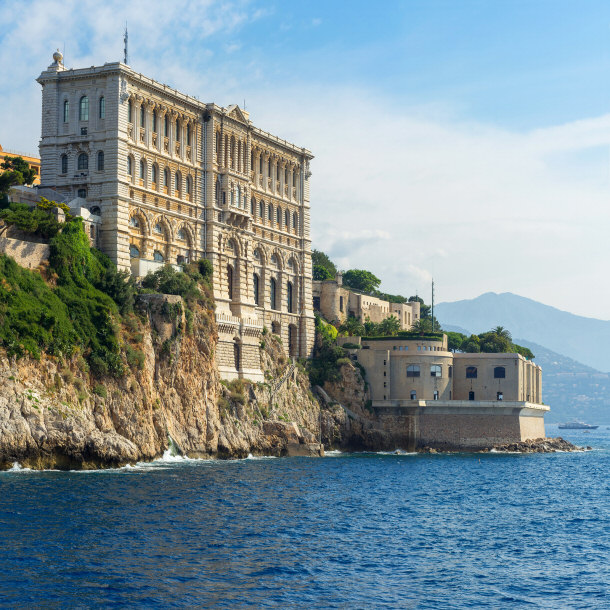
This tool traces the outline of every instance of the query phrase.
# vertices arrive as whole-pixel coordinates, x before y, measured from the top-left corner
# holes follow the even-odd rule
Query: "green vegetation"
[[[461,333],[453,332],[446,333],[448,337],[448,346],[450,350],[468,353],[517,353],[530,360],[535,358],[534,354],[527,348],[513,343],[511,335],[509,331],[501,326],[499,326],[487,332],[477,335],[472,335],[469,337]]]
[[[313,385],[318,385],[322,386],[326,381],[338,381],[340,378],[340,367],[345,361],[347,354],[344,349],[336,345],[337,330],[332,325],[327,323],[320,317],[316,315],[316,339],[313,358],[308,363],[310,383]]]
[[[5,208],[8,204],[8,194],[12,186],[29,185],[33,183],[36,175],[33,169],[31,169],[25,160],[19,156],[14,157],[6,157],[0,165],[0,169],[4,170],[0,174],[0,208]]]
[[[374,294],[382,281],[369,271],[358,269],[347,270],[343,275],[343,284],[349,288],[369,294]]]
[[[325,253],[317,250],[313,250],[312,253],[313,277],[314,280],[321,281],[328,279],[334,279],[337,272],[336,266]]]

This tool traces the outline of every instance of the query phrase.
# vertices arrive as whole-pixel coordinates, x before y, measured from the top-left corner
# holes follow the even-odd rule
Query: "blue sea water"
[[[591,452],[521,455],[503,454],[397,455],[375,454],[334,454],[324,459],[295,458],[224,461],[167,460],[114,471],[80,472],[36,472],[20,470],[0,473],[0,604],[4,607],[58,607],[379,608],[606,608],[610,606],[610,513],[609,509],[610,431],[605,427],[590,433],[561,431],[566,439],[595,447]],[[546,426],[550,437],[560,433],[555,426]]]

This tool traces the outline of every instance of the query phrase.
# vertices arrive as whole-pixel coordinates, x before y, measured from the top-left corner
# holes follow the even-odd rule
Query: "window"
[[[130,257],[133,258],[139,258],[140,254],[139,250],[135,245],[131,245],[130,248]]]
[[[63,122],[68,124],[69,120],[69,101],[65,100],[63,104]]]
[[[468,366],[467,368],[466,366],[466,378],[469,379],[473,379],[477,378],[477,367],[472,366]]]
[[[470,401],[474,401],[475,399],[475,395],[474,391],[469,391],[469,396],[468,400]]]
[[[191,194],[191,177],[189,176],[187,176],[186,181],[186,194],[189,195]]]
[[[417,395],[415,390],[412,390],[410,393],[410,398],[411,400],[415,400],[417,399]]]
[[[158,222],[157,222],[154,227],[154,232],[158,234],[162,234],[163,232],[162,225]]]
[[[153,132],[157,132],[157,114],[156,110],[153,110],[152,119],[152,128]]]
[[[140,127],[144,128],[145,126],[145,109],[144,105],[141,105],[140,108]]]
[[[440,365],[432,365],[430,370],[431,372],[431,376],[434,377],[441,377],[442,375],[442,370]]]
[[[262,153],[259,158],[259,173],[262,174],[263,172],[263,158]]]
[[[140,163],[140,172],[139,176],[141,180],[145,180],[146,165],[144,160],[141,160]]]
[[[288,311],[289,313],[293,313],[293,286],[291,282],[287,282],[287,303]]]
[[[505,378],[505,367],[499,366],[494,368],[494,378],[496,379],[500,379]]]
[[[164,120],[164,135],[165,137],[169,137],[169,120],[167,115],[165,115]]]
[[[170,174],[169,169],[166,168],[164,171],[164,185],[165,187],[169,187],[170,178]]]
[[[233,300],[233,269],[231,265],[227,265],[227,276],[228,292],[228,296],[230,300]]]
[[[271,166],[272,168],[271,158],[269,158],[268,161],[268,166],[267,170],[268,170],[267,174],[269,178],[271,177],[272,173]]]
[[[151,178],[152,176],[152,182],[156,184],[157,182],[157,177],[158,179],[157,172],[158,172],[157,167],[154,163],[152,167]]]
[[[452,378],[452,371],[453,367],[451,366],[449,366],[448,374],[449,378]]]
[[[153,260],[157,262],[164,262],[165,260],[164,256],[163,255],[160,251],[156,250],[155,250],[153,254]]]
[[[128,122],[132,123],[133,121],[133,105],[131,99],[128,103]]]
[[[61,173],[65,175],[68,171],[68,159],[67,155],[63,154],[61,157]]]
[[[288,210],[286,210],[284,214],[284,219],[285,229],[288,230],[289,230],[290,220],[290,215]]]
[[[181,126],[179,122],[177,120],[175,123],[175,138],[177,142],[180,142],[181,138]]]
[[[279,227],[281,224],[281,218],[282,214],[281,209],[279,206],[276,211],[276,221]]]
[[[435,400],[435,401],[439,399],[439,391],[437,390],[435,390],[433,394],[433,400]]]
[[[260,201],[259,204],[259,216],[262,220],[264,217],[264,206],[263,201]]]
[[[101,211],[100,207],[96,206],[95,206],[90,209],[91,214],[98,216],[101,216]]]
[[[183,228],[180,228],[177,233],[177,237],[179,240],[186,241],[186,234]]]
[[[138,219],[136,216],[132,216],[130,219],[129,224],[131,227],[138,228],[140,227],[140,224]]]
[[[99,119],[105,119],[105,99],[103,95],[99,100],[99,111],[98,113]]]
[[[104,169],[104,153],[103,151],[99,151],[97,157],[97,170],[99,171],[103,171]]]
[[[409,365],[407,368],[407,377],[412,377],[412,378],[416,377],[420,377],[420,367],[417,365]]]
[[[276,163],[276,179],[279,183],[280,177],[280,165],[279,163],[280,162]]]
[[[259,298],[259,277],[256,273],[253,276],[253,283],[254,299],[256,306],[260,305]]]
[[[129,176],[133,175],[132,160],[131,156],[130,158],[129,156],[127,159],[127,172]]]
[[[80,100],[79,105],[79,121],[89,121],[89,101],[87,96],[83,96]]]
[[[340,312],[343,312],[344,310],[344,297],[342,296],[340,296],[340,300],[339,304]]]
[[[186,142],[189,147],[191,144],[191,129],[190,124],[187,124],[186,131],[186,136],[187,140]]]
[[[298,217],[296,212],[294,212],[293,215],[293,229],[296,231],[298,227]]]
[[[274,310],[276,309],[276,282],[274,278],[271,278],[270,283],[270,308]]]
[[[276,253],[271,256],[270,262],[273,267],[277,268],[279,263]]]
[[[288,182],[288,169],[286,168],[284,172],[284,181],[286,185]]]
[[[503,401],[503,392],[497,392],[497,400],[499,401]]]
[[[320,297],[315,297],[314,295],[313,300],[313,306],[314,310],[319,311],[320,309]]]
[[[181,183],[180,176],[179,172],[176,172],[175,177],[175,190],[179,192],[181,189]]]
[[[268,220],[271,221],[273,220],[273,206],[270,204],[269,203],[268,210]]]
[[[88,168],[88,155],[85,153],[81,153],[78,157],[77,166],[78,170],[87,170]]]
[[[77,194],[78,197],[84,199],[86,199],[87,195],[87,190],[85,189],[78,189]]]
[[[255,214],[255,203],[256,203],[254,198],[251,199],[250,212],[253,217]]]

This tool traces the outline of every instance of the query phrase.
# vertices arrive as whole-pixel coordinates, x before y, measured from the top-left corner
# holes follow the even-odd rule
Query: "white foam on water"
[[[330,451],[325,451],[325,456],[330,457],[343,455],[345,453],[339,450],[328,450]]]
[[[278,457],[276,456],[255,456],[250,453],[249,453],[245,460],[260,460],[271,459],[275,459]]]
[[[8,469],[8,472],[30,472],[33,470],[30,468],[26,468],[22,467],[20,463],[15,461],[10,469]]]

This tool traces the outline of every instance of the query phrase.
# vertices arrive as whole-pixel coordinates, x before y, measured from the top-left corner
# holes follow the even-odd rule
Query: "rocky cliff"
[[[91,468],[116,466],[159,457],[169,447],[170,437],[180,453],[193,457],[246,457],[249,453],[272,455],[315,453],[320,431],[320,404],[311,392],[305,369],[285,356],[278,338],[268,334],[263,337],[261,356],[266,382],[256,384],[245,381],[221,382],[213,359],[217,337],[212,310],[197,307],[187,325],[181,297],[144,294],[138,301],[138,314],[127,318],[121,330],[121,338],[130,368],[128,374],[118,379],[93,379],[82,356],[69,360],[42,355],[41,359],[0,357],[0,467],[8,468],[15,462],[34,468]],[[334,425],[340,438],[341,420]]]

